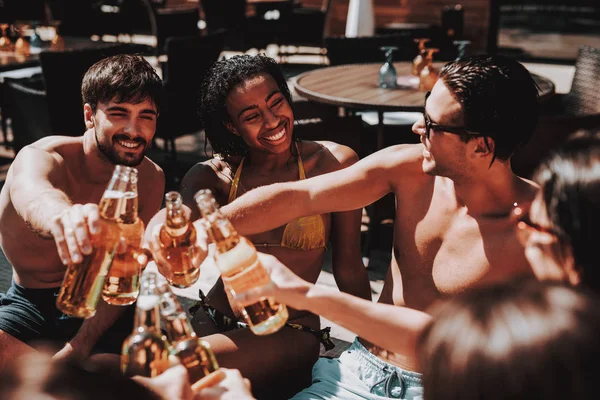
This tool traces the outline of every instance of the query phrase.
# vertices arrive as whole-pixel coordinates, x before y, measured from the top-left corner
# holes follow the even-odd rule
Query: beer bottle
[[[167,339],[162,334],[160,328],[160,313],[159,309],[160,295],[156,281],[157,275],[153,272],[146,272],[141,278],[141,289],[136,303],[135,324],[133,332],[123,341],[121,360],[121,370],[127,376],[133,376],[138,375],[148,377],[154,377],[159,375],[169,367],[169,355]]]
[[[125,184],[126,188],[121,205],[120,215],[118,222],[121,232],[126,244],[125,252],[116,252],[102,292],[102,298],[106,303],[114,305],[130,305],[136,301],[139,291],[139,279],[141,271],[141,266],[137,258],[142,252],[141,247],[144,230],[144,223],[138,216],[138,176],[136,168],[131,168],[131,172]]]
[[[118,222],[129,179],[132,173],[133,168],[117,165],[110,181],[99,203],[100,225],[99,233],[92,236],[92,251],[89,255],[85,255],[80,263],[68,265],[60,291],[56,301],[57,308],[66,314],[80,318],[92,317],[96,311],[96,307],[120,237]]]
[[[171,354],[176,355],[188,371],[189,377],[192,384],[209,374],[217,370],[219,366],[208,342],[198,337],[192,327],[183,308],[175,295],[171,290],[166,281],[159,285],[159,290],[161,294],[160,309],[162,320],[171,348]]]
[[[200,265],[204,259],[204,255],[196,243],[196,231],[188,216],[184,212],[181,195],[175,191],[170,191],[165,195],[166,211],[166,218],[165,223],[156,227],[157,232],[154,237],[158,237],[158,243],[153,245],[153,257],[156,263],[158,271],[164,276],[171,285],[180,288],[190,287],[198,280],[200,272]]]
[[[195,198],[202,216],[205,220],[209,237],[216,245],[215,262],[220,271],[225,288],[230,294],[229,298],[231,302],[236,293],[242,293],[250,289],[268,284],[270,280],[269,275],[258,259],[256,250],[251,242],[237,233],[228,219],[223,216],[218,209],[218,205],[211,191],[205,188],[196,193]],[[277,303],[271,298],[264,298],[254,304],[241,306],[233,303],[232,308],[240,312],[254,334],[259,335],[266,335],[277,331],[286,323],[288,316],[287,308],[282,304]]]

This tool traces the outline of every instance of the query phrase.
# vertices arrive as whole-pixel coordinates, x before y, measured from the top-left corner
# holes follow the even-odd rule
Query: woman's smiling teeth
[[[263,136],[263,139],[270,141],[275,141],[281,139],[285,134],[285,128],[284,125],[281,129],[274,133],[268,136]]]

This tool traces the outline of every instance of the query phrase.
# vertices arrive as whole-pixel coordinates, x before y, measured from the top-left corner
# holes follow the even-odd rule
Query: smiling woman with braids
[[[206,136],[215,154],[214,158],[196,165],[183,177],[181,189],[185,204],[192,210],[192,220],[199,217],[193,197],[198,190],[206,188],[211,189],[221,207],[254,188],[274,183],[300,180],[341,169],[357,161],[358,157],[350,148],[331,142],[302,141],[294,133],[294,115],[291,105],[291,96],[284,75],[275,61],[263,55],[254,56],[242,55],[216,62],[204,79],[200,97],[200,114],[205,126]],[[207,295],[200,294],[199,312],[204,312],[211,320],[203,326],[214,328],[199,333],[219,332],[207,337],[222,365],[240,369],[243,375],[251,380],[255,390],[268,389],[272,397],[279,377],[286,376],[283,384],[291,389],[290,382],[309,383],[311,368],[319,353],[319,340],[329,346],[327,331],[319,331],[319,318],[311,314],[290,310],[289,324],[275,334],[264,337],[255,336],[250,330],[239,323],[230,306],[220,279]],[[340,290],[371,300],[370,288],[360,252],[360,210],[345,212],[306,216],[269,231],[249,236],[259,251],[275,255],[300,276],[311,282],[316,282],[323,265],[327,247],[331,246],[333,272]]]

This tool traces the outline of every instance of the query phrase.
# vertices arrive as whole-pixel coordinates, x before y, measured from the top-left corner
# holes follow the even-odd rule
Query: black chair
[[[202,126],[198,113],[198,102],[200,86],[204,76],[212,64],[217,61],[224,48],[225,32],[221,31],[204,36],[194,36],[182,38],[169,37],[166,42],[166,50],[168,58],[163,75],[166,99],[165,104],[158,119],[158,127],[155,137],[163,139],[165,143],[163,150],[171,156],[174,161],[176,157],[175,139],[184,135],[200,133]]]
[[[283,45],[300,46],[317,47],[324,48],[324,41],[326,24],[332,0],[323,0],[320,7],[307,7],[303,6],[292,9],[287,29],[281,40]],[[302,54],[300,53],[290,53],[293,54]]]
[[[594,129],[600,127],[600,94],[597,83],[600,76],[600,49],[581,45],[575,65],[575,72],[570,91],[565,95],[557,94],[541,105],[541,115],[535,132],[529,143],[515,153],[511,163],[514,173],[524,177],[530,177],[541,160],[548,156],[551,151],[559,147],[570,134],[581,129]]]
[[[54,20],[61,20],[60,29],[61,35],[70,36],[110,35],[116,36],[121,34],[130,35],[137,33],[151,33],[150,14],[143,0],[63,0],[47,2]]]
[[[226,30],[225,39],[225,48],[229,50],[240,51],[245,51],[249,49],[247,42],[248,42],[247,32],[248,32],[246,12],[246,0],[228,0],[225,7],[222,0],[201,0],[201,4],[206,25],[207,32],[212,33],[223,30]]]
[[[152,14],[152,25],[153,33],[156,37],[157,41],[156,54],[158,56],[166,54],[166,42],[169,37],[181,37],[200,36],[200,31],[198,26],[199,18],[199,8],[186,8],[182,9],[174,8],[164,8],[150,7]]]
[[[43,84],[41,76],[35,76],[35,77],[23,79],[15,79],[5,78],[4,87],[4,91],[11,106],[11,112],[10,114],[13,137],[11,144],[16,154],[25,146],[34,142],[52,133]]]
[[[118,44],[105,47],[57,52],[40,52],[40,60],[44,82],[45,96],[53,134],[72,136],[80,136],[85,130],[82,108],[81,91],[81,84],[84,75],[93,64],[108,56],[125,53],[135,53],[139,48],[129,44]]]

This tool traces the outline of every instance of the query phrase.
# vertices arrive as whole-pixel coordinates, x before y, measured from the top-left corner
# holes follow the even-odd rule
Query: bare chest
[[[400,302],[423,310],[441,296],[462,292],[467,288],[508,279],[530,270],[525,258],[523,249],[516,238],[514,230],[508,218],[490,219],[477,219],[456,208],[452,209],[451,204],[436,207],[431,205],[419,215],[400,212],[395,229],[393,270],[391,274],[394,282],[393,299],[395,303]]]

